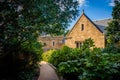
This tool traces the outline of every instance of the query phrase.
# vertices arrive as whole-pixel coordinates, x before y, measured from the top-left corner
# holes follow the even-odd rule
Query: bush
[[[115,45],[111,44],[112,45],[107,45],[103,50],[103,52],[110,53],[114,53],[115,54],[116,53],[120,53],[120,47],[116,47]]]
[[[51,56],[52,56],[49,60],[49,62],[53,64],[57,69],[58,73],[63,76],[66,80],[115,80],[113,79],[117,80],[120,80],[120,54],[118,53],[114,54],[104,53],[103,52],[100,48],[96,48],[90,49],[91,45],[90,47],[86,48],[87,46],[83,44],[83,47],[79,49],[79,48],[74,49],[68,48],[70,47],[64,46],[61,50],[57,50],[53,52]],[[88,45],[89,44],[89,40],[87,40]]]
[[[51,56],[53,56],[49,59],[49,63],[52,63],[56,68],[60,62],[66,62],[67,60],[74,59],[78,56],[74,54],[77,54],[78,51],[76,50],[78,49],[74,50],[73,49],[66,46],[64,46],[61,50],[57,50],[53,52]]]
[[[18,54],[15,56],[19,56],[16,58],[16,64],[14,64],[19,66],[16,66],[17,70],[16,68],[17,71],[15,72],[19,72],[17,74],[17,80],[33,80],[33,79],[36,75],[37,74],[39,73],[35,70],[39,68],[38,63],[41,59],[41,55],[43,52],[41,44],[38,42],[33,42],[30,44],[28,42],[26,42],[22,44],[21,47],[22,47],[20,53],[16,53]],[[28,44],[30,45],[28,46],[27,47]]]
[[[27,70],[22,71],[17,74],[18,78],[17,76],[17,80],[37,80],[38,77],[40,72],[38,71],[36,71],[35,67],[34,69],[32,68]],[[36,68],[38,68],[37,66]]]
[[[41,56],[43,61],[49,62],[51,58],[52,52],[53,54],[55,50],[50,50],[48,51],[43,53],[42,56]]]
[[[4,54],[7,54],[1,58],[0,56],[0,63],[3,63],[0,66],[0,79],[5,78],[5,79],[8,78],[8,79],[8,80],[32,80],[34,80],[29,78],[34,77],[35,72],[34,72],[37,67],[38,69],[38,62],[39,62],[41,58],[40,57],[42,53],[42,48],[40,43],[36,42],[31,42],[31,43],[27,41],[25,42],[24,42],[18,45],[19,44],[15,44],[9,45],[7,44],[8,49],[7,48],[4,48],[8,50],[6,50],[5,49]],[[11,78],[13,79],[9,79],[9,78]],[[12,49],[9,49],[10,48]],[[20,77],[21,76],[23,77]]]

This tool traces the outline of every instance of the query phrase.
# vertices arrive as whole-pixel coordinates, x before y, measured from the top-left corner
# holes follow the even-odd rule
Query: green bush
[[[55,50],[50,50],[46,52],[44,52],[41,56],[43,61],[49,62],[50,57],[51,59],[52,52],[53,54]]]
[[[113,54],[111,52],[111,54],[103,52],[100,48],[93,48],[91,49],[89,48],[93,46],[87,47],[86,42],[82,45],[84,46],[81,48],[72,49],[66,46],[64,46],[61,50],[57,50],[53,52],[50,59],[49,58],[49,62],[53,64],[57,69],[57,72],[67,80],[120,80],[120,55],[119,53]],[[91,39],[87,40],[87,44],[92,45],[93,45],[93,43],[89,40]],[[90,41],[90,43],[88,42]],[[84,45],[85,43],[85,47]]]
[[[40,72],[35,70],[36,69],[31,69],[33,68],[19,72],[17,76],[18,76],[17,79],[18,80],[36,80],[38,79],[34,79],[38,77]]]
[[[53,52],[51,56],[53,56],[49,59],[49,63],[52,63],[56,68],[60,62],[66,62],[67,60],[74,59],[79,56],[75,55],[77,54],[78,51],[79,53],[78,49],[74,50],[73,49],[66,46],[64,46],[61,50],[57,50]]]
[[[18,45],[18,44],[7,45],[8,48],[8,46],[12,49],[5,50],[7,51],[3,53],[6,54],[6,55],[1,58],[0,56],[0,64],[1,62],[0,69],[0,79],[4,78],[8,80],[33,80],[31,77],[34,77],[35,72],[34,72],[37,67],[38,69],[38,62],[39,62],[41,58],[40,58],[43,51],[42,50],[41,44],[38,42],[31,42],[31,43],[27,41],[25,42],[24,42]]]
[[[30,45],[29,42],[26,42],[22,44],[21,47],[20,52],[16,54],[17,58],[16,56],[16,61],[15,65],[19,65],[15,67],[18,69],[16,69],[17,71],[15,72],[19,72],[17,74],[17,80],[33,80],[34,77],[36,77],[36,74],[40,73],[35,70],[39,68],[38,63],[41,59],[41,54],[43,53],[42,46],[39,42],[32,42]],[[27,46],[28,45],[30,46]]]
[[[103,52],[112,53],[117,54],[115,53],[120,53],[120,47],[116,47],[116,45],[110,44],[112,45],[107,45],[103,50]]]

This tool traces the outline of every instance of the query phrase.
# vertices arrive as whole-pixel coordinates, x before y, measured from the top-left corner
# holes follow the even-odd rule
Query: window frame
[[[79,41],[75,41],[76,48],[81,48],[83,44],[83,42]]]
[[[81,31],[85,30],[84,29],[84,24],[81,24]]]
[[[53,46],[55,46],[55,42],[53,40],[52,45]]]

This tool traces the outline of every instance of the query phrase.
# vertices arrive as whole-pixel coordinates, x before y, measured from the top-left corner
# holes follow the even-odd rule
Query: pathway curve
[[[46,62],[43,61],[39,64],[41,65],[40,68],[40,75],[38,79],[39,80],[59,80],[59,79],[54,69]]]

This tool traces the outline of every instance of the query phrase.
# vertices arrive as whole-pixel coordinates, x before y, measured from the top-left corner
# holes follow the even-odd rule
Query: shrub
[[[41,56],[43,61],[49,62],[50,59],[52,54],[53,54],[55,50],[50,50],[48,51],[43,53],[42,56]]]
[[[75,50],[66,46],[62,46],[64,47],[60,50],[57,50],[53,52],[51,56],[52,56],[49,61],[49,63],[52,63],[56,68],[60,62],[66,62],[68,60],[74,59],[80,57],[78,56],[77,55],[79,51],[79,49],[77,49]]]
[[[120,73],[120,54],[118,53],[114,54],[104,53],[103,52],[100,48],[96,48],[90,49],[90,47],[92,47],[93,46],[88,47],[89,48],[85,48],[87,45],[85,45],[85,47],[82,48],[80,48],[72,49],[66,46],[64,46],[61,50],[57,50],[53,52],[51,56],[52,56],[49,62],[53,64],[57,69],[58,73],[63,76],[66,80],[115,80],[113,79],[119,80],[120,78],[119,79]],[[89,40],[87,40],[88,45],[89,43]],[[94,43],[90,44],[92,45]]]
[[[108,53],[115,53],[113,54],[117,53],[120,53],[120,47],[116,47],[115,45],[111,44],[112,45],[107,45],[103,50],[103,52]]]
[[[36,70],[31,68],[31,69],[26,70],[19,72],[17,76],[18,76],[17,79],[18,80],[36,80],[38,79],[34,79],[38,77],[39,73],[40,72],[36,72]]]
[[[42,46],[39,42],[33,42],[30,44],[27,42],[26,42],[22,44],[21,47],[20,52],[15,55],[19,57],[16,57],[16,60],[15,65],[18,65],[16,66],[17,70],[16,68],[17,71],[15,72],[19,72],[17,74],[17,80],[33,80],[33,79],[36,75],[37,74],[39,73],[35,70],[39,68],[38,63],[41,59],[41,55],[43,52],[41,45]],[[27,46],[28,45],[30,46]]]
[[[7,47],[10,46],[8,47],[12,49],[7,49],[6,52],[3,53],[7,55],[3,56],[3,58],[0,58],[0,63],[4,63],[0,65],[0,79],[5,78],[7,78],[8,76],[8,80],[9,80],[9,77],[12,78],[11,80],[31,80],[33,79],[29,79],[35,75],[32,74],[36,73],[34,71],[37,67],[38,69],[38,62],[40,61],[40,57],[42,52],[42,48],[40,43],[36,42],[31,42],[31,43],[27,41],[25,42],[24,42],[18,45],[18,44],[7,45]],[[20,77],[21,76],[23,77]],[[15,79],[16,78],[18,79]]]

